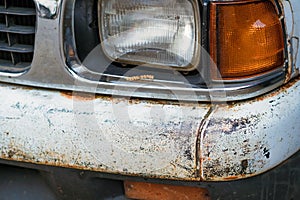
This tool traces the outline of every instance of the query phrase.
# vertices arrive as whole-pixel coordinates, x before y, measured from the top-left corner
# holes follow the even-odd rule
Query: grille
[[[33,56],[35,35],[36,13],[35,6],[33,0],[0,0],[0,72],[18,72],[26,70],[30,65],[32,61]]]

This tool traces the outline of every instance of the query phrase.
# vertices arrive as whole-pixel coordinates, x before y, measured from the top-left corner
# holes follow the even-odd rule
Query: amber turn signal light
[[[240,1],[228,2],[212,3],[210,9],[210,54],[217,67],[211,67],[212,78],[216,80],[224,79],[231,80],[244,78],[248,78],[262,74],[283,66],[284,62],[284,41],[282,25],[281,21],[274,3],[270,0],[251,0],[247,1]]]

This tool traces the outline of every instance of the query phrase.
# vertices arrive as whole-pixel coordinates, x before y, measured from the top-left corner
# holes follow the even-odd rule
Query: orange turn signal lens
[[[210,15],[210,54],[217,67],[212,67],[211,71],[213,79],[225,79],[231,80],[252,77],[275,69],[284,65],[284,39],[282,25],[276,8],[271,0],[251,0],[249,1],[214,3],[211,4]]]

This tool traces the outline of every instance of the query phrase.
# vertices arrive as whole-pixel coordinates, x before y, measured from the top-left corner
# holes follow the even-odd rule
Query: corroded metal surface
[[[300,96],[300,81],[294,80],[293,82],[270,94],[254,100],[236,104],[223,106],[216,106],[207,120],[207,128],[202,132],[201,155],[202,180],[212,180],[216,181],[223,180],[231,180],[255,175],[268,170],[280,163],[297,151],[300,147],[300,126],[299,122],[300,114],[300,102],[297,100]]]
[[[197,170],[195,161],[197,129],[208,108],[206,105],[194,107],[194,104],[169,104],[157,102],[153,103],[145,101],[129,100],[120,98],[98,97],[92,98],[83,94],[75,94],[74,98],[67,93],[62,93],[38,89],[30,90],[21,87],[1,85],[0,90],[1,105],[0,110],[0,146],[1,152],[0,157],[5,159],[76,168],[115,173],[159,177],[185,179],[196,179]]]
[[[4,159],[105,172],[139,176],[173,179],[218,181],[236,179],[255,175],[270,169],[286,159],[300,148],[299,102],[300,92],[299,88],[300,80],[296,80],[270,94],[254,100],[227,105],[184,104],[161,101],[133,100],[72,93],[42,90],[1,84],[0,91],[1,106],[0,111],[0,157]]]

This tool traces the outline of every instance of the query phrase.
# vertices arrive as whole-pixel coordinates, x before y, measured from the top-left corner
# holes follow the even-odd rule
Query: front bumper
[[[300,101],[299,79],[295,79],[285,86],[259,98],[232,104],[201,104],[131,99],[92,95],[83,93],[52,90],[6,84],[0,84],[0,97],[1,101],[0,114],[0,155],[2,159],[81,169],[109,173],[153,178],[201,181],[223,181],[253,176],[269,170],[284,161],[300,149],[300,126],[298,122],[300,114]]]

